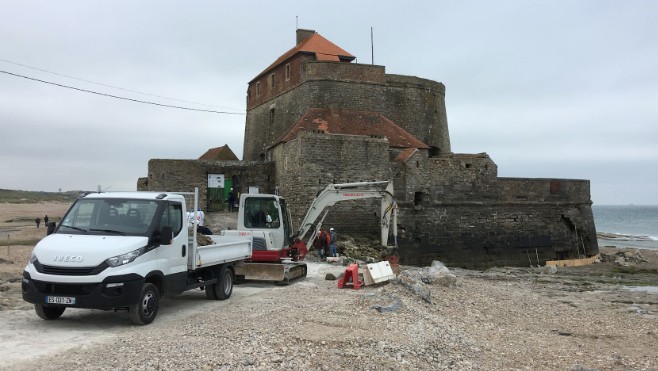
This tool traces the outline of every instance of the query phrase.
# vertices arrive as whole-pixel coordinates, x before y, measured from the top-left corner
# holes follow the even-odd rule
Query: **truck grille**
[[[43,294],[66,295],[71,295],[75,296],[82,295],[89,295],[100,284],[64,284],[48,283],[34,280],[32,281],[35,285],[39,293]]]
[[[98,274],[107,268],[108,266],[106,262],[104,262],[99,265],[95,267],[63,267],[46,265],[42,264],[38,260],[33,263],[37,271],[44,274],[57,275],[83,276],[90,275],[94,275]]]

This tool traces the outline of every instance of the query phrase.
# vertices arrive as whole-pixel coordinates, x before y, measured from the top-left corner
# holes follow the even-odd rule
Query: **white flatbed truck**
[[[231,296],[235,277],[235,266],[251,257],[253,237],[249,234],[208,236],[213,243],[203,246],[198,246],[196,227],[188,228],[185,195],[194,196],[194,210],[198,210],[198,189],[193,193],[167,192],[107,192],[89,193],[79,198],[66,213],[59,225],[49,223],[49,234],[36,245],[23,274],[22,287],[24,300],[34,304],[36,313],[42,318],[48,320],[58,319],[69,307],[111,310],[128,309],[132,322],[139,325],[151,324],[157,314],[161,297],[176,295],[195,288],[204,288],[208,299],[225,300]]]

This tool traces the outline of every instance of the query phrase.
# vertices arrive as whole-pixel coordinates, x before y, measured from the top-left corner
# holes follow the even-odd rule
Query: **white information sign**
[[[259,187],[255,186],[249,186],[249,194],[259,194]]]
[[[208,188],[224,188],[224,184],[225,178],[224,174],[208,174]]]

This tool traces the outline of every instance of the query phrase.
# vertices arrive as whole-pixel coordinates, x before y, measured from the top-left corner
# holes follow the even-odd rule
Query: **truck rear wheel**
[[[221,266],[219,280],[216,284],[219,290],[217,292],[217,296],[219,300],[224,300],[228,299],[232,295],[233,285],[233,272],[226,266]]]
[[[139,302],[129,307],[129,311],[132,322],[137,325],[146,325],[152,323],[157,314],[159,306],[159,292],[156,286],[150,283],[146,283],[142,289]]]
[[[39,317],[45,320],[53,320],[61,317],[67,307],[49,307],[39,304],[34,305],[36,313]]]
[[[219,271],[218,280],[215,284],[206,287],[207,292],[206,293],[207,298],[213,300],[217,299],[220,300],[225,300],[231,297],[233,286],[233,273],[231,269],[227,266],[222,266]]]

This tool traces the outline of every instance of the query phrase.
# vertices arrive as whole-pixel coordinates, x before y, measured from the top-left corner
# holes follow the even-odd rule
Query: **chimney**
[[[301,29],[297,29],[296,32],[296,45],[300,44],[300,43],[314,34],[315,34],[315,31],[313,30]]]

